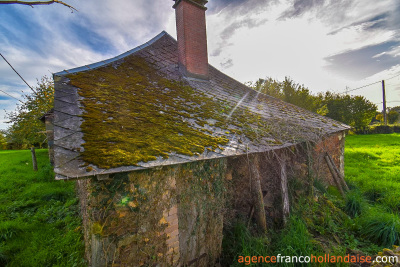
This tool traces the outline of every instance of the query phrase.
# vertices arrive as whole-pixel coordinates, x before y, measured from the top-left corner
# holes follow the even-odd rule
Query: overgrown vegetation
[[[284,229],[277,231],[269,231],[267,235],[249,229],[240,222],[231,229],[227,229],[224,237],[223,248],[224,257],[222,261],[224,265],[244,266],[238,263],[238,256],[294,255],[322,255],[326,253],[338,256],[347,254],[373,256],[379,252],[400,244],[400,134],[384,135],[348,136],[346,141],[345,160],[345,173],[350,190],[343,199],[335,187],[326,187],[318,179],[314,179],[312,194],[307,197],[303,196],[294,200],[289,221]],[[249,264],[253,266],[259,266],[256,264]],[[287,266],[299,266],[293,264]]]
[[[54,181],[54,174],[48,160],[47,150],[37,150],[39,172],[32,172],[31,155],[29,150],[13,151],[7,151],[0,151],[0,266],[86,266],[83,257],[84,249],[83,238],[81,232],[81,222],[78,212],[77,200],[74,190],[74,182]]]

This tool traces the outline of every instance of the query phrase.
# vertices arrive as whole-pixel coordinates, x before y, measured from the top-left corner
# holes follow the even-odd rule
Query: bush
[[[398,125],[369,125],[368,127],[364,127],[359,129],[355,129],[354,132],[356,134],[383,134],[400,133],[400,126]]]
[[[384,125],[379,125],[374,128],[373,133],[380,134],[389,134],[394,132],[393,128],[392,126]]]
[[[377,209],[373,209],[366,216],[362,217],[360,221],[361,229],[361,234],[363,235],[371,241],[378,244],[382,246],[389,247],[396,244],[399,244],[400,238],[400,219],[398,215]]]

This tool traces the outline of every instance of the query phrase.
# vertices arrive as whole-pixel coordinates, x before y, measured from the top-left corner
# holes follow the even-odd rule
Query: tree
[[[23,95],[25,100],[23,104],[17,106],[16,110],[5,114],[11,125],[7,130],[8,141],[21,148],[25,148],[32,145],[41,145],[45,139],[43,132],[45,131],[45,125],[38,119],[54,107],[54,86],[52,80],[45,75],[37,84],[35,88],[35,93]]]
[[[250,83],[249,86],[256,90],[273,97],[280,99],[284,101],[298,106],[303,108],[317,113],[319,112],[327,114],[326,107],[322,104],[320,96],[315,96],[310,93],[309,89],[300,84],[296,83],[289,77],[285,77],[284,81],[280,82],[271,78],[264,79],[260,79],[254,83]]]
[[[393,110],[399,113],[400,115],[400,106],[396,106],[388,109]]]
[[[375,116],[376,108],[378,107],[363,97],[359,96],[341,95],[328,92],[324,94],[321,93],[314,95],[303,85],[296,83],[290,78],[286,77],[284,81],[280,82],[270,78],[264,79],[260,79],[254,83],[250,83],[249,86],[258,91],[311,111],[331,118],[347,124],[356,128],[357,129],[361,129],[367,126]]]
[[[279,99],[283,99],[282,85],[281,82],[275,80],[271,78],[266,78],[268,79],[260,79],[257,81],[253,83],[249,83],[248,85],[254,89],[261,92],[265,94]]]
[[[391,108],[387,115],[388,116],[388,120],[389,124],[393,124],[397,122],[398,122],[400,115],[396,110],[392,108],[392,110]]]
[[[384,117],[382,113],[378,113],[375,118],[375,119],[381,123],[383,123],[384,119]]]
[[[7,142],[5,132],[4,133],[1,129],[0,131],[0,150],[5,150],[7,147]]]
[[[353,96],[351,105],[352,104],[351,108],[352,114],[352,121],[349,125],[353,126],[357,129],[361,129],[367,127],[370,123],[372,119],[375,115],[376,109],[377,111],[377,106],[362,96]]]
[[[41,1],[23,1],[13,0],[15,1],[10,0],[6,0],[4,1],[0,1],[0,4],[12,4],[27,5],[33,7],[39,5],[44,5],[59,4],[68,7],[72,12],[78,10],[74,8],[74,7],[62,1],[57,0]]]
[[[372,119],[375,117],[377,106],[369,101],[362,96],[355,96],[335,94],[326,91],[323,101],[327,106],[329,111],[326,116],[331,118],[342,122],[354,127],[358,130],[368,126]]]

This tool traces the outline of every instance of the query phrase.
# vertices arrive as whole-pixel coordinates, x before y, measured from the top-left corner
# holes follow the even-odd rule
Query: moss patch
[[[79,93],[83,98],[82,103],[85,109],[83,116],[84,120],[81,126],[85,140],[83,156],[86,162],[94,164],[102,168],[108,168],[135,165],[139,162],[147,162],[160,157],[167,158],[169,153],[175,152],[180,154],[192,156],[197,153],[203,153],[206,147],[214,150],[227,143],[228,139],[223,136],[213,136],[200,127],[206,124],[206,119],[212,114],[221,112],[220,105],[203,96],[193,92],[193,89],[180,82],[170,81],[158,75],[156,71],[143,58],[132,56],[117,67],[110,66],[69,76],[72,85],[80,88]]]
[[[187,82],[170,80],[164,77],[144,59],[138,56],[129,56],[122,62],[112,64],[101,68],[69,75],[70,84],[81,89],[78,90],[84,110],[81,128],[84,134],[84,151],[82,155],[86,162],[105,169],[126,166],[136,165],[140,162],[146,162],[155,160],[160,157],[167,158],[170,153],[174,153],[191,156],[203,153],[206,149],[212,151],[223,148],[235,135],[239,143],[246,139],[254,142],[261,141],[276,145],[284,142],[280,140],[293,140],[297,134],[292,132],[293,125],[279,119],[267,120],[261,116],[241,107],[235,107],[232,103],[212,98],[188,86]]]

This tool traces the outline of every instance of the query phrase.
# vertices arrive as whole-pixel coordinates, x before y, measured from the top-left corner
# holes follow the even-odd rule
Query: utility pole
[[[382,80],[382,86],[383,102],[383,112],[384,120],[384,124],[387,125],[387,121],[386,106],[386,102],[385,87],[385,82],[386,81]]]

